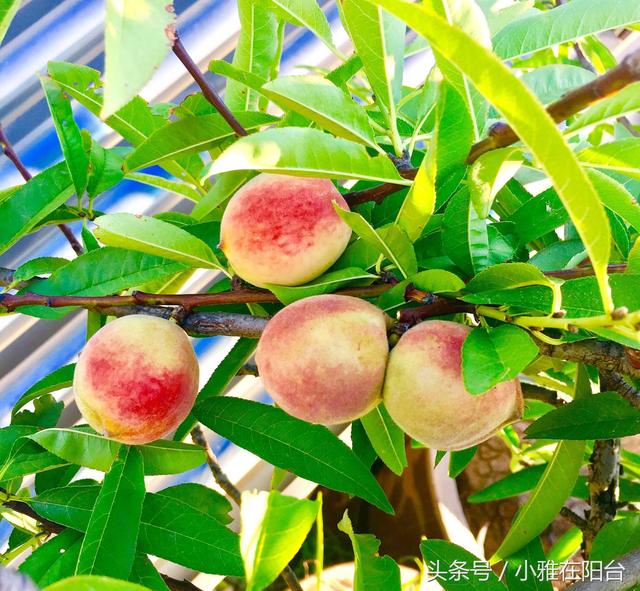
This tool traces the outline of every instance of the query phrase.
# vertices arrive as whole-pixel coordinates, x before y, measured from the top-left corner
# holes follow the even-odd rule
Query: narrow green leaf
[[[69,98],[65,96],[60,86],[54,81],[47,77],[42,77],[41,82],[45,97],[49,107],[64,157],[74,184],[76,195],[82,196],[87,185],[88,157],[84,149],[81,133],[73,117],[73,112]]]
[[[221,206],[225,204],[235,193],[240,188],[254,175],[249,171],[232,171],[216,175],[214,185],[199,201],[194,207],[191,214],[196,220],[204,220],[208,219],[215,214],[217,207],[219,211],[223,209]]]
[[[367,285],[373,282],[378,276],[366,272],[358,268],[350,267],[326,273],[309,283],[301,286],[291,287],[275,285],[276,284],[266,284],[267,288],[274,293],[283,304],[287,305],[297,300],[316,295],[331,293],[337,289],[351,285]]]
[[[463,472],[474,458],[478,448],[478,446],[473,446],[469,448],[450,452],[450,455],[448,471],[451,478],[455,478]]]
[[[0,226],[0,253],[7,249],[68,199],[73,193],[73,185],[66,164],[61,162],[41,172],[19,188],[8,197],[0,203],[0,218],[3,222]]]
[[[37,382],[26,391],[18,400],[15,404],[12,410],[12,416],[33,400],[39,397],[61,389],[71,387],[76,364],[70,364],[62,367],[55,370]]]
[[[201,199],[201,195],[189,184],[164,178],[151,174],[136,172],[131,172],[126,175],[126,179],[134,180],[143,184],[151,186],[175,193],[197,203]]]
[[[262,88],[262,92],[277,104],[286,109],[291,109],[309,119],[328,131],[343,138],[365,144],[378,151],[382,151],[375,142],[375,136],[365,111],[340,89],[325,78],[310,75],[281,77],[266,84]]]
[[[636,232],[640,232],[640,206],[632,194],[623,185],[607,175],[597,170],[591,169],[587,173],[591,181],[598,192],[602,201],[607,208],[619,216],[633,228]]]
[[[593,543],[589,556],[591,561],[601,561],[606,564],[640,547],[640,515],[626,515],[626,516],[606,524],[598,533]]]
[[[100,194],[115,186],[125,177],[122,169],[125,150],[118,148],[105,149],[97,142],[91,139],[89,159],[89,172],[87,182],[87,193],[91,200]]]
[[[596,74],[580,66],[576,66],[568,64],[550,64],[533,69],[523,74],[521,78],[523,82],[527,85],[543,104],[548,104],[559,99],[565,94],[574,89],[590,82],[596,78]]]
[[[246,584],[247,591],[260,591],[272,583],[293,558],[304,542],[315,521],[320,508],[319,502],[285,496],[277,491],[257,491],[242,493],[241,514],[241,529],[240,546],[245,568]]]
[[[433,149],[423,160],[417,172],[413,184],[409,190],[396,217],[396,223],[407,235],[412,242],[417,241],[435,209],[436,195],[435,181],[436,175],[436,158],[435,160]]]
[[[525,468],[516,472],[512,473],[480,490],[473,493],[467,498],[468,502],[473,503],[481,503],[513,497],[527,492],[533,488],[537,484],[545,470],[546,465],[542,464]]]
[[[139,591],[151,591],[147,588],[133,583],[103,576],[85,575],[79,575],[61,580],[56,583],[46,587],[43,591]]]
[[[171,45],[175,18],[172,2],[164,3],[151,0],[107,0],[106,5],[105,30],[105,82],[104,103],[101,115],[103,119],[109,117],[134,98],[149,80],[158,66],[162,63]]]
[[[394,423],[384,405],[381,402],[378,406],[360,419],[373,448],[378,456],[395,474],[400,475],[408,464],[406,456],[404,432]]]
[[[353,584],[354,591],[400,591],[401,587],[400,570],[396,562],[389,556],[378,556],[380,541],[371,534],[355,534],[348,512],[345,511],[343,518],[338,524],[338,528],[349,536],[353,547],[355,562],[355,568]]]
[[[302,176],[312,176],[326,178],[369,180],[407,185],[412,184],[400,176],[389,158],[382,156],[370,157],[364,146],[347,140],[337,138],[316,129],[291,127],[266,130],[241,138],[224,151],[207,170],[205,176],[238,170],[258,170],[264,172],[279,172]]]
[[[313,32],[332,52],[337,52],[332,40],[332,36],[328,21],[322,10],[316,0],[259,0],[264,6],[269,8],[283,19],[295,25],[303,27]]]
[[[280,409],[255,402],[232,397],[209,398],[196,405],[194,412],[199,421],[220,435],[229,439],[238,445],[258,455],[273,465],[333,489],[359,496],[379,508],[390,514],[393,510],[376,480],[349,448],[325,427],[310,424],[290,416]]]
[[[141,585],[155,591],[171,591],[164,580],[149,558],[144,554],[137,554],[135,559],[129,579],[133,583]]]
[[[94,233],[99,240],[107,245],[125,248],[160,256],[183,263],[196,268],[221,268],[220,263],[215,254],[207,244],[186,231],[171,224],[155,218],[124,213],[99,216],[95,221],[97,228]]]
[[[494,328],[487,328],[477,327],[472,330],[464,341],[462,349],[462,371],[465,387],[469,393],[477,395],[486,392],[501,382],[514,379],[522,371],[538,356],[539,351],[537,345],[525,330],[517,326],[506,324],[502,324]]]
[[[352,229],[362,239],[371,245],[387,259],[394,264],[403,276],[407,278],[417,272],[417,263],[413,246],[405,233],[397,225],[392,225],[376,230],[359,213],[346,211],[334,203],[334,207],[338,214]]]
[[[589,253],[600,288],[601,295],[606,311],[613,310],[613,305],[607,275],[607,265],[610,252],[611,238],[607,216],[595,190],[553,121],[543,107],[512,71],[498,60],[491,52],[462,31],[451,26],[428,7],[405,3],[398,0],[372,0],[409,23],[462,72],[466,75],[479,91],[499,110],[532,153],[556,188],[558,193]],[[574,2],[561,8],[572,8],[578,5]],[[554,25],[558,22],[553,15]]]
[[[278,32],[278,20],[273,12],[254,0],[238,0],[238,10],[241,27],[232,62],[232,66],[264,80],[269,79],[272,67],[279,53]],[[234,79],[228,79],[225,94],[225,102],[232,111],[252,110],[257,108],[259,97],[257,92],[246,85]]]
[[[640,82],[636,82],[624,88],[615,94],[598,102],[582,113],[576,116],[572,123],[566,128],[565,134],[570,136],[582,130],[599,124],[640,110]]]
[[[640,138],[632,137],[596,146],[588,147],[577,154],[578,159],[586,166],[596,168],[602,170],[624,174],[633,178],[640,178]]]
[[[551,581],[537,575],[532,572],[535,566],[546,563],[545,555],[541,540],[538,536],[516,553],[511,555],[508,562],[506,570],[506,581],[510,589],[521,591],[553,591],[553,587]]]
[[[436,539],[428,539],[421,542],[420,549],[428,569],[433,574],[440,573],[437,579],[438,583],[447,591],[455,591],[463,589],[467,591],[506,591],[506,587],[491,570],[488,563],[480,560],[470,552],[448,541]],[[468,574],[466,578],[458,577],[455,572],[462,566]]]
[[[563,441],[557,445],[556,449],[542,476],[526,502],[520,509],[515,518],[509,531],[491,560],[493,562],[501,561],[524,547],[542,532],[557,515],[574,488],[582,464],[586,441]],[[575,385],[574,398],[578,400],[587,399],[591,394],[590,382],[585,366],[579,365]]]
[[[553,11],[532,12],[532,14],[519,19],[502,29],[493,40],[495,54],[506,60],[603,31],[617,28],[640,21],[640,7],[635,0],[615,0],[607,4],[607,10],[602,10],[601,0],[575,0],[570,3],[560,6]]]
[[[363,0],[350,0],[342,4],[343,19],[358,55],[361,59],[375,98],[381,110],[385,114],[395,145],[398,141],[396,103],[401,99],[401,92],[406,27],[400,20]]]
[[[141,455],[136,448],[123,446],[109,472],[106,474],[92,512],[83,541],[75,574],[107,575],[123,579],[128,579],[136,554],[136,548],[145,491],[143,463]]]
[[[533,438],[572,440],[605,439],[629,436],[640,433],[640,412],[632,406],[618,394],[614,392],[605,392],[585,399],[573,401],[544,415],[527,429],[527,436]]]
[[[126,158],[125,165],[127,171],[132,171],[150,166],[168,160],[175,160],[188,155],[212,149],[226,140],[235,137],[235,133],[223,117],[219,113],[200,116],[192,116],[170,122],[153,133],[130,153]],[[276,122],[277,118],[263,113],[237,112],[233,114],[244,129],[251,130]]]
[[[0,42],[1,44],[7,31],[21,4],[21,0],[2,0],[0,3]]]
[[[35,584],[41,587],[67,577],[74,573],[83,537],[79,532],[71,529],[66,529],[34,550],[17,569],[29,576]]]

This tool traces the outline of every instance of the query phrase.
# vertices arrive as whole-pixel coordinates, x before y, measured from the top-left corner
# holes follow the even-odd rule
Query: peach
[[[347,203],[329,179],[308,178],[271,174],[261,174],[250,181],[231,198],[223,215],[221,223],[221,248],[227,257],[236,274],[248,282],[261,287],[270,283],[290,286],[303,284],[319,276],[337,260],[345,249],[351,236],[351,229],[337,214],[333,206],[334,200],[342,209],[348,209]]]
[[[146,315],[132,315],[119,318],[105,325],[88,341],[77,363],[73,384],[76,402],[86,421],[99,433],[126,444],[145,444],[168,435],[187,417],[194,403],[199,383],[199,365],[189,339],[183,330],[170,321]]]
[[[461,347],[471,328],[449,321],[433,320],[423,322],[412,328],[402,336],[390,355],[383,391],[383,399],[390,416],[405,432],[418,441],[433,449],[454,451],[467,448],[486,440],[504,426],[519,419],[522,413],[523,402],[520,386],[517,379],[499,384],[487,392],[476,396],[469,394],[464,385],[461,370]]]
[[[329,425],[352,421],[367,413],[379,403],[388,352],[385,315],[380,309],[365,301],[352,297],[336,295],[319,295],[297,301],[277,313],[268,323],[258,344],[256,360],[260,376],[267,391],[278,405],[291,415],[309,422]]]

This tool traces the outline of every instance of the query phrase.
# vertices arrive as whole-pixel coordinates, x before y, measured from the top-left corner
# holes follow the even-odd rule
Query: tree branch
[[[622,62],[601,76],[590,82],[571,91],[548,107],[547,111],[556,123],[566,120],[592,104],[619,91],[630,84],[640,80],[640,49],[625,57]],[[505,147],[516,143],[519,139],[511,127],[503,122],[495,124],[489,131],[488,137],[473,145],[467,158],[467,164],[471,164],[484,153],[501,147]],[[391,183],[385,183],[368,189],[348,193],[344,196],[350,207],[371,201],[379,203],[388,196],[405,187]],[[401,171],[402,177],[410,179],[415,178],[417,168]]]
[[[203,432],[199,424],[191,430],[191,437],[194,443],[203,448],[207,457],[207,461],[215,480],[218,484],[233,501],[239,506],[241,505],[242,497],[240,490],[232,483],[222,469]],[[303,591],[293,569],[288,564],[280,575],[290,591]]]
[[[581,581],[570,586],[567,590],[574,591],[626,591],[635,587],[640,581],[640,550],[636,550],[615,561],[622,567],[619,571],[623,581],[607,580],[587,580]]]
[[[176,32],[175,33],[173,48],[173,52],[183,64],[201,90],[205,98],[212,104],[233,130],[237,136],[246,136],[248,133],[225,104],[215,90],[207,81],[197,65],[189,55]]]
[[[8,157],[25,181],[31,180],[32,176],[15,151],[6,134],[1,124],[0,125],[0,145],[4,154]],[[83,253],[83,248],[79,241],[76,239],[68,225],[62,223],[57,226],[63,234],[75,252],[79,255]]]
[[[555,406],[561,406],[565,404],[565,401],[561,399],[556,391],[526,382],[521,382],[521,387],[524,399],[537,400]]]
[[[616,93],[626,86],[640,79],[640,49],[626,56],[618,65],[594,80],[569,92],[548,107],[547,112],[556,123],[564,121],[594,103],[606,97]],[[505,123],[498,123],[490,129],[488,137],[475,144],[472,148],[467,159],[468,164],[472,163],[483,154],[491,150],[511,145],[519,140],[513,129]]]

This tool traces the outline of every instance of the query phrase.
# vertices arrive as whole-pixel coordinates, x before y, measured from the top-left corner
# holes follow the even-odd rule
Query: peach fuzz
[[[291,415],[309,422],[328,425],[352,421],[372,410],[379,402],[388,353],[385,315],[380,309],[365,301],[353,297],[334,295],[319,295],[297,301],[277,313],[269,322],[259,341],[256,358],[259,374],[267,391],[278,405]]]
[[[152,442],[169,434],[186,418],[194,403],[199,387],[199,365],[189,339],[184,331],[172,322],[151,316],[131,315],[114,320],[102,328],[89,340],[81,354],[76,367],[73,384],[76,402],[82,414],[91,427],[105,436],[127,444],[142,444]]]
[[[220,246],[237,275],[252,284],[262,287],[269,283],[290,286],[303,284],[319,276],[337,260],[345,249],[351,236],[351,229],[337,214],[333,206],[334,200],[342,209],[348,209],[347,203],[329,179],[307,178],[273,174],[260,174],[245,185],[231,198],[222,217]]]
[[[449,321],[433,320],[423,322],[407,331],[400,339],[390,355],[383,392],[384,403],[393,420],[410,436],[432,449],[453,451],[467,448],[480,443],[493,435],[502,427],[519,419],[522,415],[523,401],[518,379],[499,384],[487,392],[476,396],[469,394],[464,385],[461,370],[461,347],[471,328]]]

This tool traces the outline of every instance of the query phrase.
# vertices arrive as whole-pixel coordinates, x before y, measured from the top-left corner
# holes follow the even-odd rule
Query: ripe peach
[[[375,407],[379,402],[388,353],[385,315],[380,309],[365,301],[352,297],[336,295],[319,295],[300,300],[284,308],[271,319],[261,337],[256,354],[256,361],[263,384],[276,403],[291,415],[309,422],[330,425],[355,420]]]
[[[131,315],[114,320],[102,328],[89,340],[81,354],[76,367],[73,384],[76,402],[83,416],[92,427],[101,434],[127,444],[144,444],[166,436],[184,420],[192,408],[199,386],[199,366],[191,344],[185,332],[172,322],[155,317],[142,315]]]
[[[221,225],[221,247],[236,273],[245,280],[255,285],[263,287],[269,283],[292,286],[305,283],[319,276],[335,262],[346,248],[352,232],[335,211],[331,202],[336,201],[343,209],[348,209],[346,202],[329,179],[308,178],[271,174],[261,174],[242,187],[230,200],[223,215]]]
[[[464,386],[461,370],[461,348],[470,328],[454,322],[435,320],[422,322],[405,333],[390,354],[383,392],[383,400],[390,415],[398,425],[413,438],[433,449],[454,451],[470,447],[487,439],[502,427],[520,418],[523,404],[520,386],[517,379],[499,384],[487,392],[476,396],[469,394]]]

